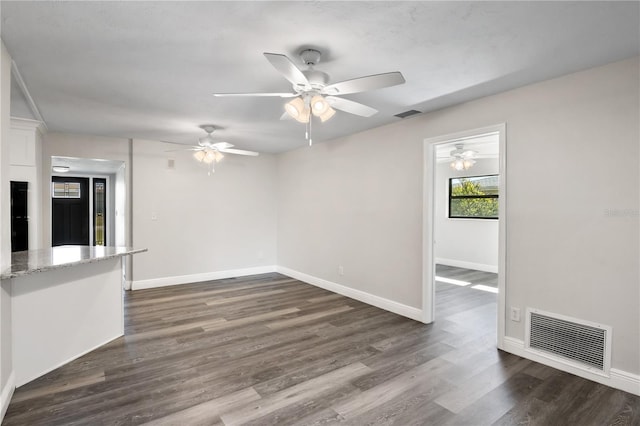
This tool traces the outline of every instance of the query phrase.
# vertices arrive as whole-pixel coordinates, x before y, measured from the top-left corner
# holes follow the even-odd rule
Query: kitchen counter
[[[16,252],[12,254],[11,266],[2,272],[0,279],[6,279],[61,268],[82,264],[96,262],[118,257],[147,251],[147,249],[137,249],[125,247],[81,246],[60,246],[43,249]]]
[[[124,331],[123,290],[125,271],[124,256],[144,252],[148,250],[124,247],[58,246],[50,248],[17,252],[12,255],[12,266],[2,271],[0,283],[3,292],[10,297],[10,304],[4,305],[1,313],[3,326],[11,327],[11,333],[3,333],[2,347],[7,346],[3,353],[12,354],[12,386],[21,386],[123,335]]]

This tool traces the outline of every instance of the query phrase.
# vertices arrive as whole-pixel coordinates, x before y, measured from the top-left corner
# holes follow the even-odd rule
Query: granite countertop
[[[12,253],[12,262],[10,267],[2,271],[0,279],[7,279],[50,270],[82,264],[91,263],[118,257],[147,251],[147,249],[137,249],[129,247],[79,246],[67,245],[41,249],[24,251]]]

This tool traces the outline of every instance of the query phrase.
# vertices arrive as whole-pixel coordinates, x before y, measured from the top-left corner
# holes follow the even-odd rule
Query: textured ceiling
[[[221,128],[213,135],[240,148],[276,153],[305,145],[303,124],[279,120],[285,100],[278,98],[213,98],[212,92],[290,91],[291,85],[264,59],[262,52],[285,53],[295,61],[300,47],[317,47],[324,53],[318,69],[329,73],[333,82],[384,72],[402,71],[407,81],[404,85],[344,97],[372,106],[381,112],[368,119],[340,112],[327,123],[314,125],[315,143],[400,120],[392,115],[411,109],[429,111],[575,71],[640,54],[639,2],[188,2],[0,2],[1,35],[50,131],[192,143],[205,134],[197,126],[208,122]]]

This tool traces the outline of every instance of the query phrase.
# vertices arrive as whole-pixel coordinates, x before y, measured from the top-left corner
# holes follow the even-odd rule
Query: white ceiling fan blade
[[[264,55],[271,64],[289,81],[295,85],[302,87],[309,87],[310,84],[306,77],[302,72],[286,55],[270,53],[265,52]]]
[[[332,107],[336,109],[356,115],[367,117],[372,116],[378,112],[376,109],[370,107],[360,103],[346,99],[332,96],[326,96],[325,98]]]
[[[213,143],[209,146],[212,148],[220,150],[227,149],[233,147],[234,145],[227,142],[221,141],[219,142]]]
[[[213,96],[218,97],[275,97],[286,98],[298,96],[296,93],[288,93],[283,93],[214,93]]]
[[[225,153],[242,155],[253,156],[257,156],[260,154],[257,152],[249,151],[245,150],[233,149],[219,149],[220,152]]]
[[[178,149],[166,150],[163,152],[169,152],[186,151],[196,151],[204,149],[201,147],[187,147],[189,148]]]
[[[405,83],[405,80],[403,76],[400,72],[392,72],[367,76],[344,81],[328,85],[322,91],[323,94],[331,95],[356,93],[366,91],[384,88]]]

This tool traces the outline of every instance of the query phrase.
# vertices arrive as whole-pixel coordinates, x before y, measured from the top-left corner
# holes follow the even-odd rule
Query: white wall
[[[424,139],[506,122],[507,195],[507,247],[506,306],[531,307],[613,326],[612,367],[638,375],[640,371],[639,200],[639,63],[637,57],[403,120],[397,123],[308,148],[303,148],[278,156],[278,264],[302,272],[418,308],[421,299],[422,249],[422,146]],[[524,340],[524,322],[507,321],[506,335]],[[338,263],[344,265],[344,277],[335,273]]]
[[[28,225],[28,239],[29,249],[37,249],[42,247],[42,228],[41,205],[42,199],[41,188],[41,169],[42,135],[40,129],[40,122],[36,121],[12,118],[10,136],[10,181],[23,181],[28,183],[28,197],[27,204],[29,220]]]
[[[457,171],[452,169],[448,162],[438,164],[436,170],[436,188],[434,196],[435,248],[436,263],[498,273],[498,220],[482,219],[457,219],[448,217],[449,179],[455,177],[486,175],[499,173],[499,164],[498,159],[477,159],[475,165],[467,171]]]
[[[11,57],[0,39],[0,199],[0,269],[3,270],[11,264],[10,242],[10,180],[9,176],[10,168],[9,163],[10,109],[11,65]],[[13,377],[12,357],[10,281],[3,281],[0,288],[0,422],[3,416],[13,390],[12,375]]]
[[[133,244],[137,247],[147,247],[149,252],[137,255],[133,266],[134,288],[152,284],[152,280],[161,279],[163,284],[172,284],[208,278],[222,271],[238,270],[268,266],[276,265],[276,164],[274,156],[262,154],[258,157],[247,157],[228,154],[216,167],[217,172],[208,177],[206,167],[193,159],[191,151],[164,152],[168,150],[175,150],[176,146],[155,141],[133,140]],[[168,169],[168,158],[175,159],[175,169]]]

